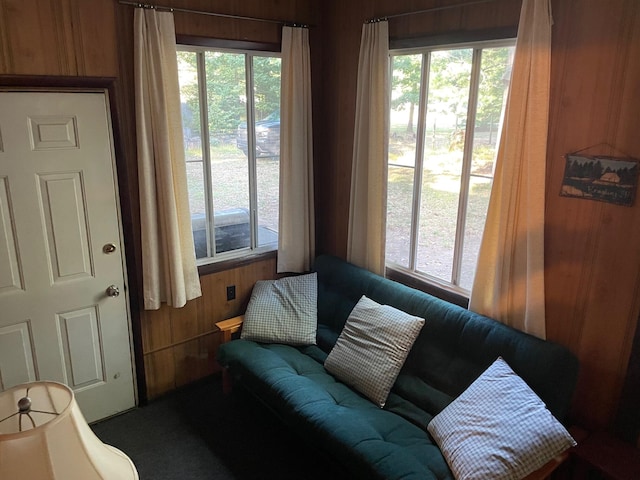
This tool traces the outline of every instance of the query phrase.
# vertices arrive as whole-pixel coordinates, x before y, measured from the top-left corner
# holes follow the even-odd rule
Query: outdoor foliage
[[[253,57],[254,65],[254,84],[255,120],[260,121],[272,113],[280,110],[281,67],[281,59],[277,57]]]
[[[465,123],[469,92],[469,79],[473,49],[451,49],[431,53],[429,69],[430,91],[428,100],[429,110],[428,114],[453,114],[460,123]],[[479,86],[479,98],[477,108],[476,127],[486,127],[499,120],[502,108],[504,90],[510,75],[509,65],[511,48],[487,48],[482,51],[482,67]],[[419,102],[423,55],[418,54],[398,55],[393,57],[393,83],[396,93],[391,102],[391,109],[400,111],[406,108],[410,109],[406,133],[414,133],[414,117],[413,113]]]
[[[414,134],[414,127],[413,123],[414,117],[414,111],[419,102],[420,87],[422,63],[422,55],[402,55],[398,56],[394,56],[392,65],[393,73],[393,84],[398,92],[391,101],[391,110],[403,110],[408,104],[409,108],[408,122],[405,133]]]
[[[234,134],[239,124],[247,120],[247,99],[245,69],[245,53],[205,52],[205,63],[209,134],[216,136]],[[254,82],[255,121],[258,121],[280,108],[280,59],[276,57],[255,57],[253,57]],[[200,130],[200,125],[197,81],[181,86],[181,92],[186,101],[183,107],[183,123],[185,128],[197,135]],[[182,68],[197,72],[196,56],[193,52],[182,51],[177,54]]]

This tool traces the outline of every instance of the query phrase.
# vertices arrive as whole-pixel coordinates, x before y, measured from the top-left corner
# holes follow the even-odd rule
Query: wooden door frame
[[[0,75],[0,87],[15,89],[23,88],[65,92],[76,90],[99,89],[108,91],[116,171],[118,182],[121,228],[124,241],[129,302],[129,310],[132,336],[134,371],[134,386],[137,391],[136,397],[139,405],[144,405],[147,401],[143,351],[140,306],[139,301],[140,283],[138,279],[141,269],[136,260],[137,256],[135,251],[136,237],[140,232],[133,227],[133,209],[137,207],[137,203],[132,200],[129,195],[131,182],[120,134],[117,110],[115,82],[115,77],[40,76],[15,75]]]

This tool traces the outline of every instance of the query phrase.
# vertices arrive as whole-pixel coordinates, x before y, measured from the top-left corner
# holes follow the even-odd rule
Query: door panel
[[[17,242],[15,236],[13,216],[11,206],[9,202],[8,185],[8,180],[6,177],[0,178],[0,294],[15,290],[23,290],[21,268],[17,254],[16,247]]]
[[[0,390],[4,390],[14,385],[29,381],[36,381],[36,376],[33,355],[31,333],[29,322],[25,321],[17,324],[0,327],[0,371],[2,374],[0,377]]]
[[[0,380],[2,389],[33,379],[61,381],[73,388],[86,419],[93,421],[132,407],[135,403],[128,306],[110,123],[107,100],[105,93],[0,92],[0,136],[2,140],[0,160]],[[122,294],[118,296],[108,296],[105,289],[114,284]],[[105,253],[102,247],[107,243],[116,245],[115,252]]]
[[[57,149],[78,148],[77,137],[77,119],[73,116],[47,116],[37,117],[29,116],[29,132],[31,139],[31,145],[33,150],[48,150]]]
[[[105,374],[102,339],[99,333],[98,314],[98,306],[96,306],[62,314],[57,316],[61,333],[67,377],[69,384],[72,388],[80,388],[106,381]]]
[[[51,276],[54,284],[79,278],[93,276],[92,264],[88,240],[84,182],[82,181],[81,172],[70,172],[68,173],[39,175],[40,190],[39,194],[42,206],[41,215],[44,219],[45,225],[47,248],[49,255]]]

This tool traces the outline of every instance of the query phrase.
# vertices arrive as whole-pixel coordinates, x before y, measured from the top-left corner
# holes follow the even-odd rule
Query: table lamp
[[[20,385],[0,393],[0,479],[5,480],[31,479],[36,480],[89,480],[98,479],[119,480],[138,479],[138,473],[132,461],[121,451],[101,442],[87,424],[75,400],[73,391],[65,385],[56,382],[42,381]]]

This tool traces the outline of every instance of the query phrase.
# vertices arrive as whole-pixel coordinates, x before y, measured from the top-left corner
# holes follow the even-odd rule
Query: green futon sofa
[[[527,335],[498,322],[379,276],[332,256],[318,256],[314,266],[317,277],[317,345],[295,347],[279,344],[269,344],[237,339],[223,345],[219,349],[218,360],[228,371],[235,384],[241,385],[271,409],[296,433],[338,461],[351,478],[372,479],[454,479],[453,475],[441,451],[426,429],[430,421],[457,397],[499,357],[503,358],[543,401],[551,413],[561,422],[565,419],[577,378],[578,366],[576,358],[562,346]],[[382,409],[328,373],[323,364],[336,341],[351,311],[363,295],[377,302],[425,319],[424,325],[413,346]]]

